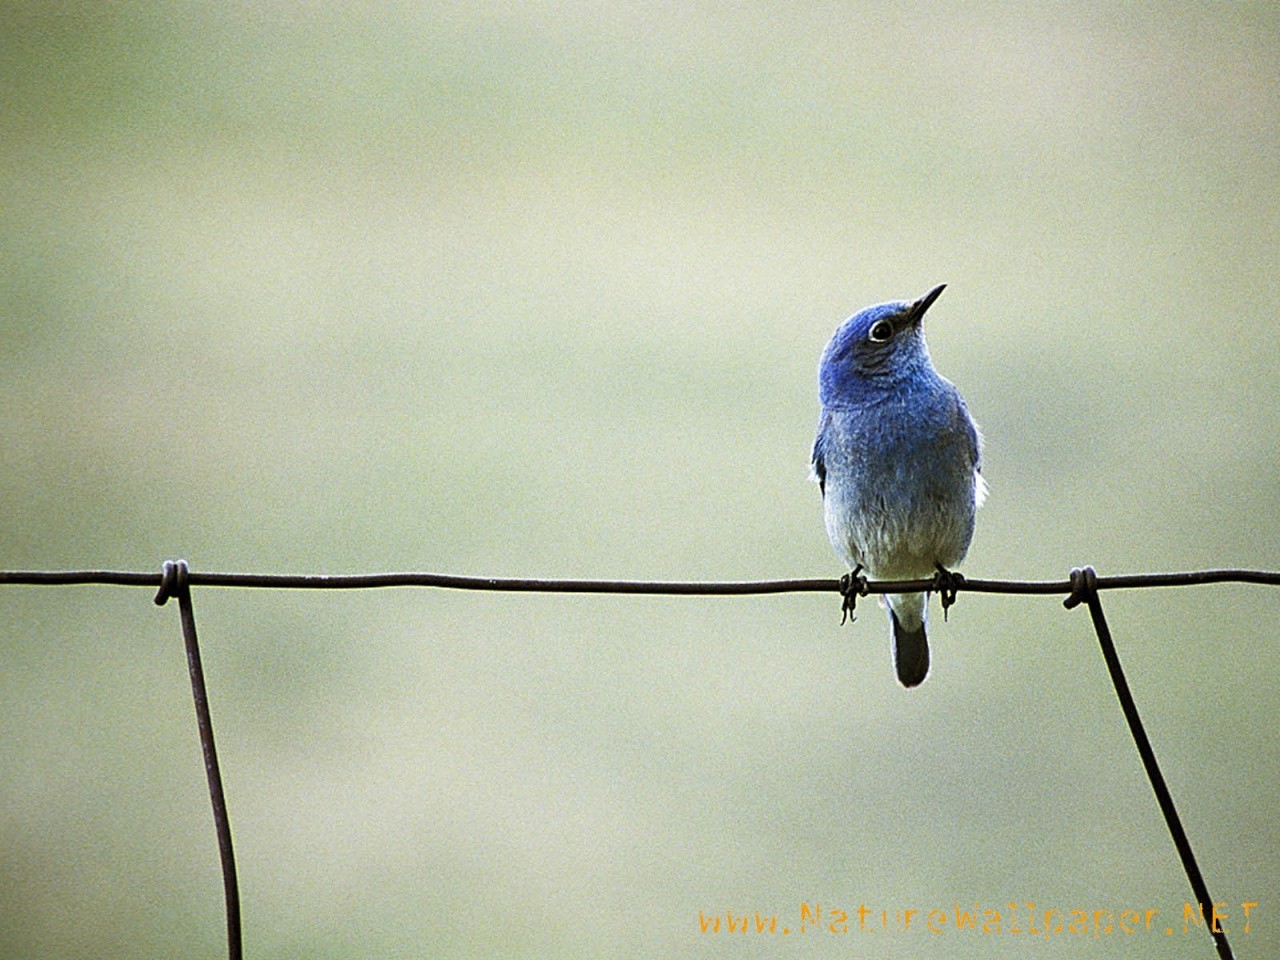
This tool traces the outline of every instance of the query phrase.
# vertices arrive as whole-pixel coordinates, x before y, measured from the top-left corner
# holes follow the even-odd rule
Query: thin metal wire
[[[803,592],[839,592],[843,587],[839,579],[797,579],[726,582],[497,578],[428,573],[396,573],[353,575],[299,575],[192,572],[182,560],[165,562],[161,574],[95,570],[69,571],[0,571],[0,584],[51,585],[115,585],[157,587],[156,604],[175,596],[178,603],[223,870],[230,958],[238,960],[242,957],[240,909],[232,840],[197,641],[190,586],[203,586],[282,589],[361,589],[395,587],[425,587],[482,591],[656,595],[758,595]],[[969,579],[951,574],[945,588],[952,601],[956,592],[1027,595],[1066,595],[1066,608],[1086,603],[1123,712],[1201,910],[1212,902],[1127,684],[1097,595],[1100,590],[1187,586],[1227,583],[1280,585],[1280,572],[1234,569],[1098,577],[1091,567],[1074,569],[1067,581],[1025,581]],[[860,594],[910,593],[938,588],[937,579],[859,582]],[[1220,959],[1232,960],[1233,956],[1224,931],[1208,922]]]
[[[171,596],[177,598],[199,733],[204,759],[223,876],[228,938],[229,960],[242,960],[242,939],[239,892],[228,810],[216,750],[210,710],[199,650],[189,583],[190,577],[186,560],[164,562],[155,604],[163,606]]]
[[[1211,909],[1207,924],[1220,960],[1235,960],[1225,932],[1214,920],[1213,904],[1170,792],[1162,774],[1125,676],[1097,592],[1098,578],[1092,567],[1074,569],[1071,574],[1073,589],[1063,605],[1069,610],[1083,602],[1087,605],[1103,656],[1123,712],[1149,780],[1200,909],[1203,918],[1206,905]]]
[[[190,586],[206,586],[281,589],[362,589],[396,587],[425,587],[482,591],[659,595],[759,595],[801,592],[839,592],[839,579],[822,578],[745,581],[662,581],[486,577],[420,572],[338,575],[227,573],[190,571],[186,579]],[[1096,590],[1187,586],[1226,583],[1280,585],[1280,572],[1240,569],[1217,569],[1187,572],[1096,576]],[[161,574],[102,570],[77,571],[0,571],[0,584],[49,585],[117,585],[159,588]],[[957,578],[953,586],[959,592],[1024,595],[1070,595],[1074,587],[1070,580],[1028,581]],[[913,593],[936,588],[934,578],[914,580],[868,581],[867,594]]]

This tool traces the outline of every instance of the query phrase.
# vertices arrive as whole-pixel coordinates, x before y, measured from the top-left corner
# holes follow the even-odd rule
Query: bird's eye
[[[889,341],[893,336],[893,328],[891,323],[886,320],[881,320],[872,325],[868,334],[870,341],[877,343],[884,343]]]

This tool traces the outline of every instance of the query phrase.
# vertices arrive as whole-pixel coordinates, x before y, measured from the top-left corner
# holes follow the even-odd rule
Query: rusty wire
[[[1159,806],[1201,910],[1213,904],[1132,697],[1100,603],[1098,591],[1236,583],[1280,586],[1280,572],[1230,569],[1099,577],[1091,567],[1074,568],[1067,580],[1018,581],[970,579],[949,573],[944,580],[868,581],[861,579],[796,579],[714,582],[477,577],[434,573],[394,573],[347,575],[311,575],[192,572],[185,560],[166,561],[160,573],[95,570],[63,571],[0,571],[0,584],[61,586],[70,585],[113,585],[157,588],[155,602],[161,606],[170,598],[177,599],[222,866],[227,916],[228,950],[231,960],[242,958],[242,940],[239,896],[229,818],[214,741],[212,723],[199,652],[190,590],[191,586],[328,590],[414,587],[509,592],[708,596],[738,596],[809,592],[848,592],[852,589],[857,595],[903,593],[941,589],[948,607],[958,592],[1063,596],[1065,607],[1087,606],[1113,685]],[[1232,960],[1233,955],[1224,930],[1210,922],[1207,926],[1220,960]]]

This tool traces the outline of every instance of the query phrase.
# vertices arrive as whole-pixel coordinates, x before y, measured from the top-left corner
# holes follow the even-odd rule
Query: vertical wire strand
[[[229,960],[242,960],[242,936],[238,884],[229,818],[216,749],[206,686],[203,673],[185,561],[165,562],[160,590],[156,598],[156,604],[163,604],[171,595],[177,598],[200,740],[204,759],[222,870],[226,909]]]
[[[1083,601],[1087,605],[1099,644],[1124,715],[1159,805],[1206,924],[1213,939],[1220,960],[1235,960],[1225,932],[1217,923],[1213,903],[1166,783],[1161,772],[1126,679],[1096,590],[1096,575],[1091,567],[1072,571],[1073,592],[1065,604],[1069,609]],[[1204,914],[1207,905],[1210,911],[1207,919]]]

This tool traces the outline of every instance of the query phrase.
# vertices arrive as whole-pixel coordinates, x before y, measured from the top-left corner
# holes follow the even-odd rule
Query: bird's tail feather
[[[930,662],[925,624],[923,620],[915,630],[909,630],[902,625],[891,606],[889,610],[892,625],[894,662],[899,681],[906,688],[914,687],[923,682],[928,673]]]

